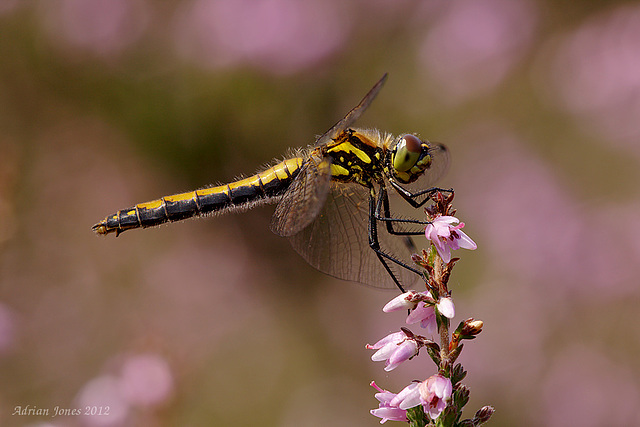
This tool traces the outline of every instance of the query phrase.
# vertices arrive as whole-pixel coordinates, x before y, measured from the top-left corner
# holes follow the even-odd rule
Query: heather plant
[[[421,349],[425,350],[436,366],[436,371],[424,380],[415,380],[397,393],[393,393],[378,386],[375,381],[370,384],[378,391],[375,395],[379,402],[379,407],[370,411],[375,416],[381,418],[381,424],[389,420],[406,422],[413,427],[432,425],[443,427],[465,427],[478,426],[488,421],[494,411],[493,407],[485,406],[476,412],[472,418],[462,419],[462,412],[469,399],[469,388],[462,383],[467,373],[457,360],[463,349],[463,340],[472,340],[482,331],[483,322],[472,317],[460,322],[454,331],[450,333],[450,322],[455,316],[455,308],[448,284],[452,270],[459,258],[452,258],[452,249],[476,249],[476,244],[462,229],[465,224],[456,218],[451,204],[454,195],[452,191],[446,196],[438,192],[434,197],[434,203],[425,210],[429,223],[425,228],[425,236],[431,243],[428,250],[423,250],[421,255],[414,254],[413,261],[424,269],[426,290],[422,291],[410,290],[392,299],[383,308],[384,313],[408,309],[407,325],[418,324],[425,332],[425,336],[416,334],[404,326],[375,343],[365,347],[376,351],[372,356],[372,360],[385,362],[384,371],[390,371],[419,355]]]

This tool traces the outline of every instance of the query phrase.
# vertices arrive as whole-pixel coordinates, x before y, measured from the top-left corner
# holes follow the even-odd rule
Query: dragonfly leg
[[[413,193],[404,188],[394,180],[390,178],[389,182],[398,193],[404,199],[413,207],[416,208],[423,206],[427,201],[432,200],[433,195],[438,192],[447,193],[451,194],[455,190],[451,189],[445,189],[437,187],[433,187],[415,192]],[[418,202],[417,198],[427,195],[423,199]]]
[[[371,191],[369,203],[370,208],[369,223],[369,245],[374,251],[386,270],[390,275],[398,288],[403,292],[405,291],[388,264],[388,260],[401,267],[413,272],[419,276],[424,277],[423,273],[383,251],[380,247],[380,244],[378,238],[377,221],[375,213],[376,211],[376,199],[373,190]]]
[[[375,211],[375,218],[377,221],[381,221],[385,223],[388,233],[393,235],[406,236],[420,235],[424,233],[424,226],[430,223],[430,221],[407,218],[395,218],[391,217],[388,195],[385,186],[380,186],[378,198]],[[416,224],[421,226],[421,230],[414,231],[398,230],[394,229],[394,224]]]
[[[418,251],[413,240],[410,236],[424,235],[424,227],[416,231],[399,231],[394,229],[393,226],[394,222],[418,224],[422,226],[429,224],[431,221],[424,221],[409,219],[392,218],[391,216],[388,195],[386,188],[381,186],[376,209],[376,220],[382,221],[386,224],[387,232],[392,235],[402,236],[404,237],[403,241],[409,253],[416,253]],[[382,209],[384,209],[384,216],[382,216]]]

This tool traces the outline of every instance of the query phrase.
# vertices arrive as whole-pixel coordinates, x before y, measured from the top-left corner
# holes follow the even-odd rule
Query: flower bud
[[[477,411],[475,415],[474,420],[477,420],[478,424],[476,425],[479,425],[488,421],[495,411],[494,407],[488,406],[484,406],[484,407]]]
[[[415,308],[420,299],[415,297],[419,294],[415,291],[411,290],[397,296],[388,302],[383,308],[383,312],[391,312],[399,310],[409,310]]]
[[[482,330],[483,326],[483,322],[480,320],[476,320],[472,318],[468,318],[464,323],[460,333],[463,336],[474,336],[479,334]]]
[[[449,297],[440,298],[436,305],[440,314],[450,319],[455,316],[455,308],[452,299]]]

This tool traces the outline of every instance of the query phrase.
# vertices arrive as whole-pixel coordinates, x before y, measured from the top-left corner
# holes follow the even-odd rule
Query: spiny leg
[[[376,207],[376,201],[374,189],[371,187],[369,202],[370,213],[369,216],[369,245],[375,252],[378,258],[384,266],[385,270],[389,273],[397,287],[403,292],[405,291],[388,264],[387,261],[393,262],[401,267],[413,272],[421,277],[425,277],[422,272],[414,268],[390,255],[383,251],[380,247],[377,230],[377,220],[375,215]]]
[[[424,205],[427,201],[432,200],[433,193],[440,192],[452,194],[454,190],[452,189],[445,189],[437,187],[433,187],[415,192],[413,193],[404,188],[393,179],[389,179],[389,181],[392,186],[398,193],[404,199],[414,208],[418,208]],[[416,201],[417,198],[425,195],[427,193],[427,197],[420,201]]]
[[[421,235],[425,230],[413,231],[398,231],[393,228],[393,223],[416,224],[421,226],[425,226],[430,223],[430,221],[405,218],[395,218],[391,217],[389,200],[388,198],[388,194],[384,185],[381,184],[376,205],[375,214],[375,218],[377,221],[381,221],[385,223],[388,233],[392,235],[405,236]]]

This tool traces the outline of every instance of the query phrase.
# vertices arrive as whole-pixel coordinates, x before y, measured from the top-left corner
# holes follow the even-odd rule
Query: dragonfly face
[[[391,214],[388,188],[414,208],[422,206],[437,189],[429,186],[443,174],[448,164],[448,154],[444,146],[432,144],[410,133],[396,137],[373,130],[350,128],[371,103],[386,80],[386,74],[369,92],[358,105],[328,131],[317,139],[315,144],[300,153],[250,177],[223,185],[165,197],[118,211],[96,224],[92,229],[99,234],[119,233],[134,228],[144,228],[194,216],[243,210],[261,203],[277,203],[271,226],[272,232],[289,238],[295,250],[314,267],[335,277],[378,287],[390,288],[412,283],[422,274],[407,264],[410,254],[407,242],[409,236],[423,233],[425,221],[394,218]]]
[[[415,181],[431,166],[432,162],[431,152],[433,152],[432,147],[426,142],[421,141],[417,136],[411,134],[407,134],[400,137],[391,154],[391,163],[393,167],[392,171],[397,180],[404,184],[408,184]]]

